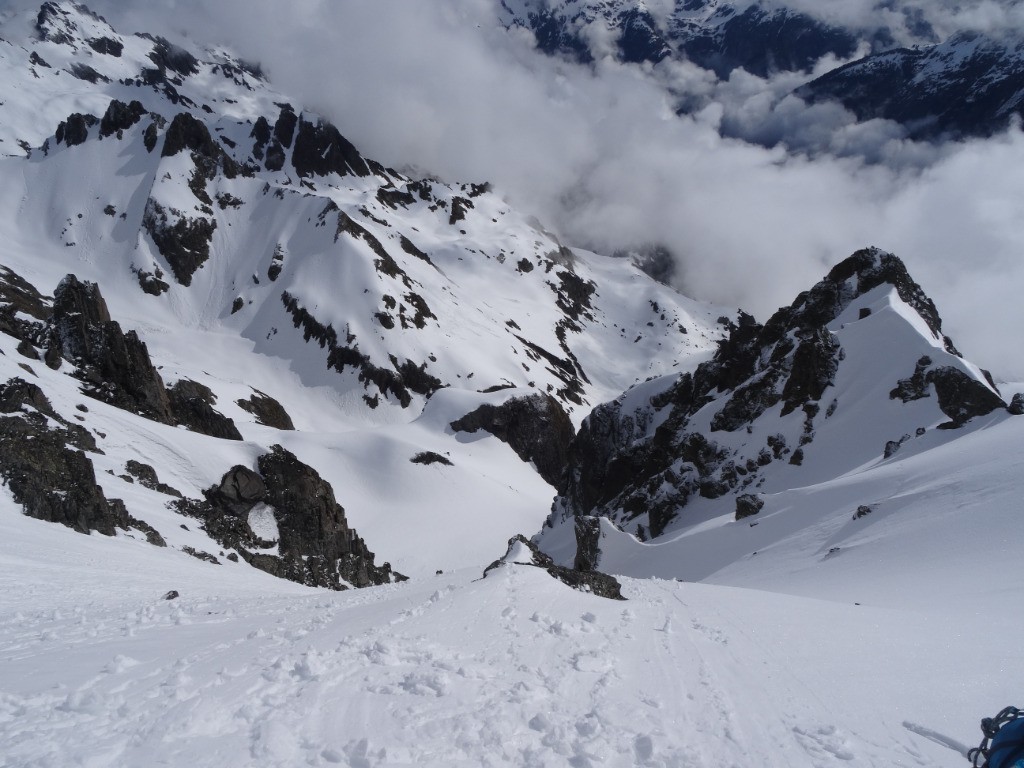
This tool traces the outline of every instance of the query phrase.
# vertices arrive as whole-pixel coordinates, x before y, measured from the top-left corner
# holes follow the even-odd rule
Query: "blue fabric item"
[[[1024,717],[1012,721],[1003,726],[992,739],[989,748],[989,756],[984,768],[1024,768]]]

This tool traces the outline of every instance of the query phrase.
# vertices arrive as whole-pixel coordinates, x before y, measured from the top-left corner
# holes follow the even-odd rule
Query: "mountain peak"
[[[108,43],[118,36],[104,18],[83,5],[75,2],[44,2],[41,6],[36,18],[36,30],[42,40],[58,44],[73,44],[77,41],[89,43],[97,52],[108,53]]]
[[[783,321],[789,328],[807,329],[831,323],[855,301],[879,286],[888,284],[895,288],[899,298],[913,309],[925,322],[936,338],[940,339],[948,352],[959,355],[951,341],[941,333],[942,322],[933,302],[911,276],[901,259],[893,254],[874,247],[869,247],[856,252],[832,268],[822,280],[809,290],[801,293],[788,308],[781,309],[766,323],[766,329]]]

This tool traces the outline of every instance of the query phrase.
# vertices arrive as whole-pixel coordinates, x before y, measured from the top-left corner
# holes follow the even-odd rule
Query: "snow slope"
[[[625,603],[576,593],[530,566],[505,566],[481,581],[477,570],[345,593],[305,590],[249,570],[211,580],[213,567],[124,539],[109,543],[24,518],[6,502],[0,511],[4,540],[13,544],[0,561],[0,740],[3,766],[129,765],[208,766],[563,766],[950,766],[962,759],[927,736],[973,743],[976,719],[1013,700],[1024,665],[1010,639],[1020,633],[1019,616],[1004,607],[1020,603],[1020,587],[1009,579],[992,581],[981,552],[963,551],[971,565],[933,581],[931,593],[901,591],[906,575],[936,553],[927,540],[896,562],[878,564],[878,580],[887,579],[889,601],[857,604],[819,584],[816,599],[743,588],[650,579],[624,582]],[[182,592],[176,601],[160,599],[169,588]],[[988,561],[1010,566],[996,551]]]

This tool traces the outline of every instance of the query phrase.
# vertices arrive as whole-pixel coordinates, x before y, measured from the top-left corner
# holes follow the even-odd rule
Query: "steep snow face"
[[[493,559],[513,534],[535,529],[554,491],[525,460],[489,433],[457,433],[449,425],[479,407],[542,393],[578,425],[591,407],[641,379],[690,367],[711,352],[732,313],[687,300],[625,262],[565,247],[539,223],[519,213],[486,184],[453,184],[408,176],[363,157],[335,127],[276,92],[258,70],[221,51],[184,50],[159,37],[122,35],[80,5],[47,2],[37,14],[5,17],[0,34],[0,231],[5,313],[12,315],[0,336],[0,382],[22,377],[37,385],[61,425],[78,424],[91,435],[86,462],[105,498],[125,501],[111,516],[141,539],[146,529],[127,524],[131,518],[157,531],[171,548],[217,559],[225,569],[247,567],[228,559],[241,541],[257,556],[282,554],[288,528],[281,508],[250,515],[259,498],[229,499],[232,514],[213,527],[198,511],[234,466],[253,472],[277,444],[328,483],[347,520],[381,561],[410,576]],[[48,297],[69,272],[98,285],[106,306],[102,319],[120,326],[110,338],[92,326],[79,330],[104,337],[108,352],[134,331],[131,360],[145,358],[157,410],[119,409],[105,361],[80,359],[55,343]],[[19,275],[38,296],[25,315],[13,289]],[[81,394],[84,380],[102,403]]]
[[[582,561],[592,567],[641,576],[647,567],[662,575],[693,577],[695,560],[675,553],[665,571],[667,540],[684,542],[677,534],[721,525],[758,526],[766,510],[784,516],[794,489],[814,486],[930,451],[972,431],[1008,419],[1006,404],[984,372],[962,359],[942,332],[936,309],[894,256],[870,249],[854,255],[761,327],[746,318],[721,346],[714,359],[689,374],[648,383],[595,410],[572,445],[566,487],[538,540],[542,548],[561,562]],[[614,534],[615,527],[581,523],[588,515],[606,518],[626,533]],[[635,546],[604,541],[633,534]],[[641,551],[662,552],[646,565]],[[653,537],[651,548],[639,543]]]

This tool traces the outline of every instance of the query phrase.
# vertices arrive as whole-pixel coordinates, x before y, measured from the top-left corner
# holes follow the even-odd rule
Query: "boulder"
[[[274,398],[258,390],[254,390],[254,394],[247,400],[237,400],[236,404],[241,408],[254,416],[259,424],[272,427],[281,430],[295,430],[294,424],[284,407]]]

